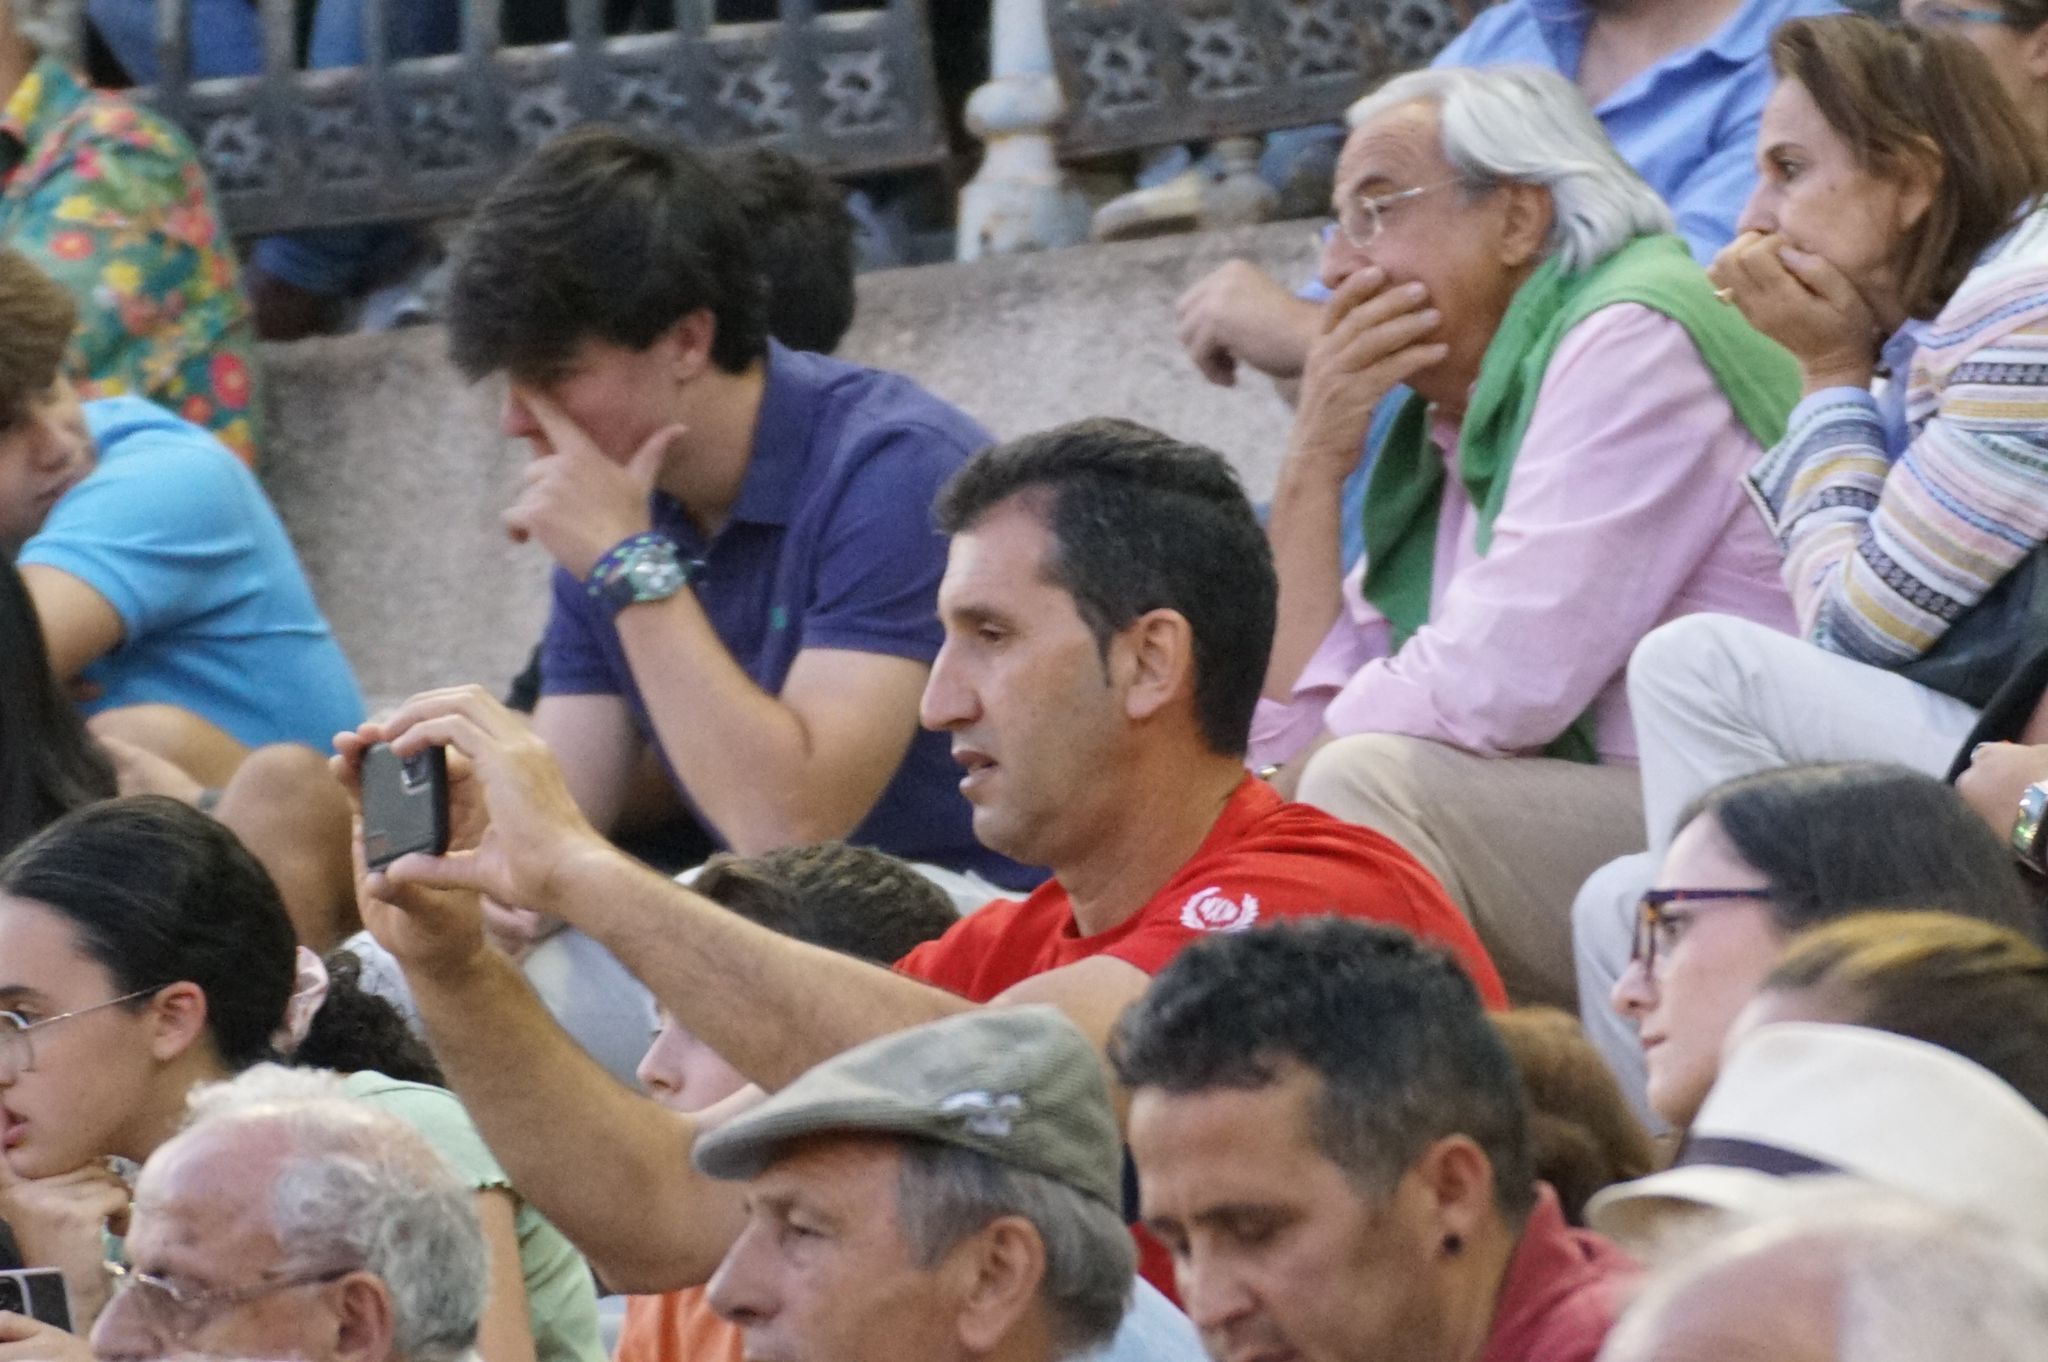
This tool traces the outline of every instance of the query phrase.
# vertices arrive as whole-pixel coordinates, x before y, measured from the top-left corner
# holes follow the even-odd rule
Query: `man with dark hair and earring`
[[[1275,579],[1267,545],[1237,480],[1220,455],[1126,422],[1095,420],[1057,428],[982,452],[946,488],[938,518],[953,536],[939,601],[946,639],[924,692],[923,723],[949,736],[979,840],[1019,861],[1050,865],[1054,877],[1024,900],[992,902],[887,969],[788,939],[739,918],[608,847],[578,812],[547,752],[527,726],[476,688],[415,696],[387,719],[336,740],[346,778],[369,742],[390,741],[404,755],[449,744],[469,760],[452,765],[455,826],[489,831],[445,857],[407,856],[365,882],[364,920],[401,962],[444,1070],[523,1192],[622,1290],[667,1290],[705,1279],[740,1220],[729,1189],[694,1177],[680,1154],[727,1113],[698,1117],[665,1111],[609,1082],[550,1022],[512,964],[484,946],[475,894],[567,918],[631,967],[672,1015],[761,1088],[773,1092],[819,1061],[873,1038],[986,1003],[1057,1005],[1099,1046],[1118,1014],[1186,943],[1292,917],[1344,914],[1397,923],[1448,945],[1489,1001],[1504,1000],[1498,976],[1469,925],[1417,863],[1386,837],[1281,798],[1242,764],[1274,622]]]
[[[465,375],[508,379],[501,425],[536,454],[504,523],[515,539],[538,541],[557,562],[534,728],[557,754],[577,803],[599,832],[615,832],[642,752],[657,752],[685,803],[720,845],[742,853],[843,838],[963,876],[981,898],[1035,884],[1038,874],[976,843],[942,736],[917,733],[917,698],[942,640],[934,604],[946,543],[930,519],[931,497],[989,436],[967,416],[902,378],[783,348],[765,332],[763,288],[751,231],[732,190],[708,163],[673,142],[598,126],[555,140],[485,197],[454,254],[448,303],[451,356]]]
[[[1349,1362],[1592,1362],[1619,1310],[1636,1268],[1605,1239],[1566,1226],[1554,1191],[1534,1179],[1522,1084],[1469,979],[1448,956],[1395,929],[1334,919],[1210,939],[1182,951],[1118,1023],[1108,1053],[1130,1100],[1126,1131],[1140,1179],[1143,1221],[1171,1249],[1184,1304],[1215,1358],[1282,1356],[1342,1358]]]

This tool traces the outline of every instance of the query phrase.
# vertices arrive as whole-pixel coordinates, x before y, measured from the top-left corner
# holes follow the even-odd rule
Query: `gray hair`
[[[2034,1362],[2048,1333],[2048,1247],[1974,1219],[1845,1178],[1830,1178],[1791,1191],[1767,1220],[1717,1238],[1655,1279],[1610,1336],[1600,1362],[1629,1362],[1656,1357],[1673,1308],[1694,1292],[1725,1296],[1716,1275],[1745,1264],[1798,1273],[1822,1294],[1815,1308],[1824,1312],[1831,1291],[1837,1362],[1917,1362],[1952,1357],[1978,1362]]]
[[[1483,70],[1453,67],[1425,69],[1397,76],[1351,106],[1347,119],[1354,130],[1394,109],[1419,102],[1435,106],[1439,112],[1443,155],[1460,177],[1474,185],[1521,183],[1547,188],[1553,201],[1553,222],[1545,254],[1556,257],[1567,275],[1590,270],[1638,236],[1676,231],[1672,211],[1616,151],[1576,87],[1555,72],[1531,66],[1510,66]]]
[[[186,1130],[182,1136],[231,1124],[279,1129],[291,1144],[272,1193],[273,1229],[289,1260],[312,1267],[354,1265],[382,1279],[394,1300],[395,1352],[413,1362],[455,1362],[475,1345],[488,1291],[488,1252],[474,1208],[474,1192],[413,1125],[350,1097],[338,1075],[262,1064],[226,1082],[201,1087],[190,1098]]]
[[[1069,1357],[1108,1341],[1116,1332],[1129,1303],[1135,1277],[1136,1251],[1129,1231],[1116,1211],[1069,1185],[1043,1175],[1011,1167],[977,1151],[933,1141],[905,1139],[897,1211],[912,1262],[921,1268],[932,1268],[950,1250],[1000,1217],[1015,1216],[1030,1221],[1044,1244],[1046,1267],[1040,1294],[1051,1317],[1057,1357]]]

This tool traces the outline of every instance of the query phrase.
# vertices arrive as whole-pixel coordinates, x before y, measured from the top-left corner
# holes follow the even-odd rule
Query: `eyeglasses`
[[[137,1323],[155,1337],[181,1344],[220,1311],[231,1306],[244,1304],[281,1291],[334,1282],[359,1269],[341,1268],[268,1279],[242,1286],[200,1289],[184,1286],[156,1274],[138,1271],[119,1263],[105,1263],[116,1298],[137,1315]]]
[[[1692,915],[1690,911],[1674,913],[1667,911],[1670,905],[1680,903],[1689,904],[1747,902],[1769,902],[1773,896],[1768,889],[1666,889],[1648,891],[1641,900],[1630,956],[1631,963],[1640,963],[1646,972],[1654,971],[1659,951],[1669,952]]]
[[[158,985],[136,991],[96,1004],[32,1022],[14,1011],[0,1011],[0,1071],[18,1075],[34,1068],[33,1032],[78,1017],[133,1001],[159,992],[169,985]]]
[[[1371,246],[1384,231],[1384,213],[1391,207],[1463,182],[1457,178],[1433,184],[1379,196],[1354,195],[1341,206],[1337,220],[1337,228],[1353,247],[1364,248]]]
[[[2011,18],[2002,10],[1939,4],[1924,7],[1912,16],[1910,22],[1916,26],[1934,28],[1976,23],[2011,24]]]

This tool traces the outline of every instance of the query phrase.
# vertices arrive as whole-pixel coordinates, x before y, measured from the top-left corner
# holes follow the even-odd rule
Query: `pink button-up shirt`
[[[1390,658],[1390,626],[1361,596],[1362,564],[1344,581],[1344,611],[1305,668],[1287,702],[1260,701],[1248,762],[1254,768],[1291,759],[1325,729],[1338,736],[1381,731],[1432,739],[1490,757],[1536,753],[1590,709],[1602,760],[1633,762],[1637,751],[1624,686],[1625,665],[1637,641],[1660,623],[1697,611],[1736,615],[1794,633],[1794,615],[1780,577],[1780,551],[1740,481],[1762,455],[1680,324],[1646,307],[1623,303],[1597,312],[1562,339],[1547,370],[1485,557],[1476,548],[1477,514],[1455,472],[1456,428],[1440,422],[1433,435],[1451,465],[1442,500],[1429,622]]]

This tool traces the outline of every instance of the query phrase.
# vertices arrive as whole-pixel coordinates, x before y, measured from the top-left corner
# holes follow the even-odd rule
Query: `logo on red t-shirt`
[[[1258,899],[1248,894],[1237,900],[1221,893],[1219,886],[1211,886],[1200,890],[1190,897],[1181,911],[1181,924],[1189,930],[1208,932],[1232,932],[1249,928],[1259,919],[1260,907]]]

